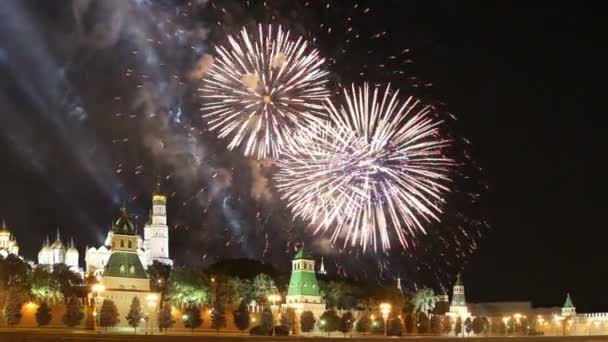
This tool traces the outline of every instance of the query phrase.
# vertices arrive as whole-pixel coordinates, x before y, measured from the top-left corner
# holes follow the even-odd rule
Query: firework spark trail
[[[440,121],[433,120],[430,107],[420,107],[419,102],[411,97],[404,101],[399,101],[399,91],[392,92],[389,85],[381,95],[378,87],[371,91],[366,83],[363,87],[352,86],[351,90],[344,90],[345,104],[338,109],[327,99],[325,107],[330,119],[326,124],[317,124],[302,129],[296,137],[298,144],[287,150],[279,161],[280,170],[277,174],[277,187],[295,215],[309,221],[316,231],[330,232],[332,241],[343,238],[345,245],[355,246],[360,245],[364,251],[370,247],[376,252],[378,241],[384,251],[390,249],[391,232],[390,226],[404,249],[410,245],[410,238],[418,232],[425,233],[424,224],[433,221],[439,221],[444,194],[448,192],[449,170],[456,163],[443,154],[443,149],[449,146],[450,142],[439,135]]]
[[[325,61],[316,49],[310,48],[307,42],[301,37],[292,39],[289,32],[282,29],[259,25],[257,35],[252,38],[244,27],[238,37],[228,36],[229,45],[216,47],[217,58],[205,77],[199,90],[205,101],[202,106],[203,117],[207,119],[211,131],[217,131],[220,138],[230,138],[228,148],[232,150],[244,144],[244,155],[262,159],[268,157],[277,158],[285,145],[292,142],[292,136],[296,128],[324,119],[322,102],[330,94],[326,87],[328,72],[322,68]]]

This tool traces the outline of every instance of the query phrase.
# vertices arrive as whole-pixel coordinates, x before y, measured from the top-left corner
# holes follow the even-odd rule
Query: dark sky
[[[313,249],[334,261],[329,270],[347,275],[362,264],[369,279],[381,274],[386,281],[401,273],[410,285],[441,287],[431,279],[449,283],[462,268],[469,301],[531,300],[538,305],[560,305],[569,290],[580,310],[608,310],[608,300],[601,296],[607,284],[602,264],[607,233],[604,227],[605,162],[601,107],[594,105],[601,88],[591,10],[572,5],[508,3],[503,4],[439,2],[361,1],[361,8],[371,7],[371,14],[353,16],[354,26],[363,33],[388,32],[383,41],[365,40],[343,56],[332,51],[344,46],[340,33],[351,2],[323,1],[316,10],[269,1],[274,10],[247,9],[238,1],[218,1],[232,14],[223,14],[200,1],[195,10],[178,1],[141,2],[105,1],[87,7],[87,1],[46,4],[30,1],[1,1],[0,8],[0,177],[1,181],[0,216],[5,217],[19,241],[24,256],[34,258],[45,235],[60,227],[65,236],[74,236],[83,251],[84,244],[97,245],[124,200],[143,223],[155,177],[162,175],[164,191],[170,194],[171,247],[179,264],[194,263],[230,256],[247,256],[262,259],[284,269],[285,253],[292,252],[294,242],[312,239]],[[251,21],[269,19],[274,14],[300,34],[317,36],[319,23],[335,23],[334,38],[319,35],[319,48],[336,59],[332,77],[339,81],[359,80],[351,75],[365,63],[377,64],[407,47],[415,64],[404,71],[433,84],[428,90],[412,89],[423,98],[441,102],[459,118],[453,132],[472,141],[468,152],[483,172],[473,180],[488,187],[474,207],[461,212],[489,224],[481,239],[466,240],[446,228],[437,234],[454,236],[445,252],[429,256],[419,251],[389,257],[387,263],[378,258],[340,250],[340,255],[328,253],[327,244],[304,233],[275,200],[263,201],[273,169],[252,164],[234,152],[229,153],[198,123],[196,85],[187,76],[217,38]],[[406,87],[406,82],[371,66],[365,77]],[[477,245],[472,255],[455,245]],[[420,245],[433,246],[438,241],[434,235]],[[223,30],[211,22],[224,22]],[[152,120],[144,114],[158,113]]]

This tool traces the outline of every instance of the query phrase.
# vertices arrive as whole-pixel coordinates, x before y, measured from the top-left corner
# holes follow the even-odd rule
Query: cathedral
[[[2,224],[0,228],[0,256],[6,258],[10,254],[17,256],[19,256],[19,247],[16,240],[8,228],[6,222],[2,219]]]
[[[137,245],[133,247],[133,251],[137,256],[145,269],[155,261],[157,261],[172,266],[173,261],[169,257],[169,241],[166,211],[166,196],[157,189],[152,198],[152,208],[148,222],[144,227],[144,237],[136,233],[132,243]],[[85,252],[86,274],[98,276],[102,275],[111,255],[114,228],[118,222],[113,222],[105,240],[103,245],[97,248],[93,247],[87,248]],[[133,226],[133,231],[137,231]]]
[[[65,264],[73,272],[81,274],[82,270],[79,266],[79,253],[75,246],[73,239],[72,238],[67,246],[67,248],[61,239],[59,229],[57,229],[56,237],[55,241],[51,244],[48,237],[46,239],[41,249],[38,254],[38,264],[51,267],[56,264]]]

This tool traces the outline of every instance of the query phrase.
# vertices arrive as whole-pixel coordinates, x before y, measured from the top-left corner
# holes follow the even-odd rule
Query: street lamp
[[[543,326],[544,321],[545,321],[543,317],[540,314],[537,319],[538,325],[538,330],[541,330]]]
[[[272,304],[272,305],[276,305],[276,302],[281,300],[281,296],[277,294],[272,294],[267,297],[270,302],[271,300]]]
[[[513,316],[514,320],[515,318],[513,330],[515,335],[519,334],[518,333],[518,327],[520,326],[521,322],[522,314],[518,313],[515,313]]]
[[[99,315],[98,308],[100,304],[101,294],[102,291],[103,293],[106,289],[104,285],[100,284],[94,284],[92,287],[93,292],[96,292],[95,303],[95,309],[93,315],[94,315],[96,324],[99,325]]]
[[[388,303],[381,303],[380,306],[380,311],[384,320],[384,335],[387,336],[387,326],[388,314],[390,313],[391,309],[391,305]]]
[[[504,316],[502,319],[503,322],[505,326],[505,335],[507,335],[508,329],[508,324],[509,318],[508,316]]]
[[[278,308],[276,308],[276,302],[281,300],[281,296],[277,294],[272,294],[267,296],[268,300],[273,304],[271,304],[271,311],[273,319],[273,335],[275,335],[275,328],[276,324],[275,323],[275,319],[274,315],[275,313],[272,309],[276,309],[274,311],[278,312]]]
[[[148,316],[150,320],[153,320],[153,315],[157,304],[158,298],[159,297],[155,294],[149,294],[146,298],[147,303],[149,310]],[[154,326],[155,325],[151,324],[150,334],[153,335]],[[146,323],[147,325],[147,320]]]

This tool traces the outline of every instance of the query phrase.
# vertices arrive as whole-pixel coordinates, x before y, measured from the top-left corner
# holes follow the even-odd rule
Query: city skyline
[[[225,2],[230,18],[218,8],[193,8],[176,4],[186,14],[171,27],[152,25],[173,15],[163,6],[81,8],[70,3],[53,5],[25,1],[2,3],[2,14],[14,14],[0,24],[0,71],[4,76],[0,82],[0,150],[2,190],[0,212],[18,241],[21,254],[34,260],[46,237],[59,227],[64,238],[74,238],[82,263],[86,246],[100,246],[124,202],[142,236],[158,178],[168,199],[169,251],[176,264],[208,265],[220,259],[243,257],[264,261],[286,272],[290,266],[286,259],[303,241],[334,275],[387,284],[401,276],[405,288],[450,288],[458,273],[462,272],[471,302],[529,300],[540,306],[561,305],[566,292],[571,292],[580,311],[608,311],[608,299],[600,298],[606,276],[597,270],[597,262],[603,258],[605,190],[602,156],[606,146],[594,103],[599,81],[593,77],[596,68],[588,50],[594,31],[583,23],[586,14],[580,6],[483,4],[472,6],[444,3],[434,4],[362,1],[360,10],[338,5],[308,8],[299,2],[297,21],[290,11],[247,9],[237,1]],[[227,151],[225,143],[206,129],[200,117],[196,78],[214,44],[222,39],[225,30],[239,31],[242,13],[249,15],[241,21],[269,20],[269,13],[286,22],[299,22],[291,27],[295,33],[320,37],[315,45],[323,55],[336,60],[330,68],[332,83],[360,82],[363,77],[395,86],[441,108],[453,136],[471,141],[465,152],[470,156],[472,172],[454,185],[465,197],[447,201],[441,223],[427,226],[428,234],[416,236],[414,249],[393,248],[388,255],[331,245],[327,236],[312,233],[283,206],[274,184],[272,163],[245,158],[239,151]],[[130,23],[121,16],[118,31],[94,32],[88,20],[103,20],[104,15],[88,17],[97,11],[102,14],[132,11],[137,19]],[[365,44],[346,46],[346,14],[352,15],[353,28],[365,35]],[[320,23],[336,22],[331,34],[319,29]],[[30,18],[36,25],[23,25],[18,18]],[[444,112],[453,114],[457,120],[448,119]],[[161,43],[151,44],[148,35]],[[222,29],[212,23],[225,23]]]

